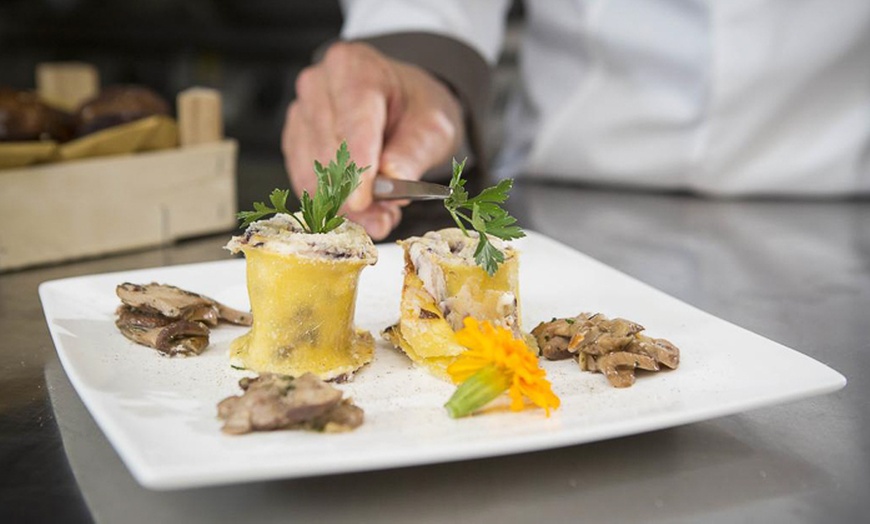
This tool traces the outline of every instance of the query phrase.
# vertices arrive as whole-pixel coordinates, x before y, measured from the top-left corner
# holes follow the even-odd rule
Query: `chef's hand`
[[[418,67],[390,59],[369,46],[361,43],[336,43],[328,49],[322,61],[303,70],[296,79],[297,98],[289,107],[282,137],[282,147],[292,186],[298,195],[304,190],[313,193],[317,183],[312,167],[315,159],[325,164],[332,159],[342,140],[346,140],[352,159],[360,166],[371,166],[362,176],[361,183],[346,204],[347,216],[362,225],[375,240],[382,240],[399,223],[401,216],[400,202],[372,201],[373,178],[378,173],[401,179],[420,179],[427,170],[448,160],[463,138],[464,131],[461,106],[456,98],[442,82]]]

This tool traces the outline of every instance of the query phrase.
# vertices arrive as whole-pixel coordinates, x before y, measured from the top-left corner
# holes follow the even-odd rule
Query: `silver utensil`
[[[379,200],[395,200],[399,199],[422,200],[442,200],[448,198],[451,193],[450,188],[446,186],[429,182],[394,179],[380,175],[374,179],[373,194],[374,199]]]

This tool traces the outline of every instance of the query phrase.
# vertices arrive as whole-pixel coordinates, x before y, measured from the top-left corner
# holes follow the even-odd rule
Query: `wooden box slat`
[[[0,170],[0,271],[105,254],[168,243],[182,238],[231,229],[236,223],[236,167],[237,145],[234,140],[226,140],[188,147],[122,156],[96,158],[16,169]]]

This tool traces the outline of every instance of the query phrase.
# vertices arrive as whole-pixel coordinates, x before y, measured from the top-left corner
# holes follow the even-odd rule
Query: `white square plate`
[[[675,371],[640,374],[635,385],[625,390],[610,387],[603,375],[581,372],[573,361],[542,362],[563,405],[547,419],[542,410],[503,411],[457,420],[450,419],[442,407],[454,388],[412,367],[405,357],[380,340],[374,362],[341,387],[366,413],[366,423],[355,431],[339,435],[289,431],[230,436],[221,433],[215,405],[224,397],[241,393],[236,382],[246,374],[228,366],[229,341],[245,332],[245,327],[223,326],[212,330],[212,344],[200,357],[170,359],[125,339],[114,326],[115,286],[123,281],[167,283],[204,294],[238,308],[248,308],[243,259],[88,276],[47,282],[39,290],[47,322],[63,367],[86,406],[137,480],[147,488],[168,489],[378,469],[502,455],[578,444],[680,425],[837,390],[845,385],[845,377],[809,357],[701,311],[541,235],[532,233],[514,244],[522,252],[520,276],[524,324],[528,330],[542,320],[592,311],[630,319],[645,325],[650,336],[667,338],[681,348],[681,366]],[[356,319],[359,327],[378,333],[397,319],[402,278],[402,252],[397,245],[381,245],[378,265],[365,269],[361,277]]]

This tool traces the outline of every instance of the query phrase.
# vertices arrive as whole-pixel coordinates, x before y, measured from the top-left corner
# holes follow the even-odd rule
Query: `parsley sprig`
[[[485,189],[475,196],[471,198],[465,188],[466,180],[462,179],[462,172],[465,166],[465,159],[460,164],[453,159],[453,172],[450,184],[451,194],[444,202],[445,206],[457,225],[464,234],[469,237],[466,223],[478,233],[478,243],[474,255],[475,262],[490,275],[494,275],[500,264],[504,262],[504,253],[498,249],[489,241],[488,234],[506,241],[523,237],[525,233],[516,225],[516,219],[500,206],[508,199],[513,183],[510,179],[501,180],[497,185]]]
[[[318,161],[314,161],[314,168],[317,179],[317,187],[313,198],[305,190],[300,200],[301,219],[286,208],[286,202],[289,195],[289,190],[274,189],[269,198],[271,206],[261,202],[254,202],[254,211],[242,211],[236,215],[242,221],[241,228],[272,214],[281,213],[289,214],[308,233],[327,233],[337,228],[345,221],[345,216],[337,214],[343,204],[360,183],[360,176],[368,167],[360,168],[351,160],[346,142],[342,142],[336,154],[336,158],[325,167]]]
[[[280,213],[292,214],[286,207],[286,202],[289,195],[289,190],[284,190],[274,189],[269,196],[270,201],[273,207],[270,207],[266,204],[262,202],[253,202],[254,211],[242,211],[237,213],[237,218],[243,221],[240,227],[246,227],[252,223],[265,217],[271,214]]]

